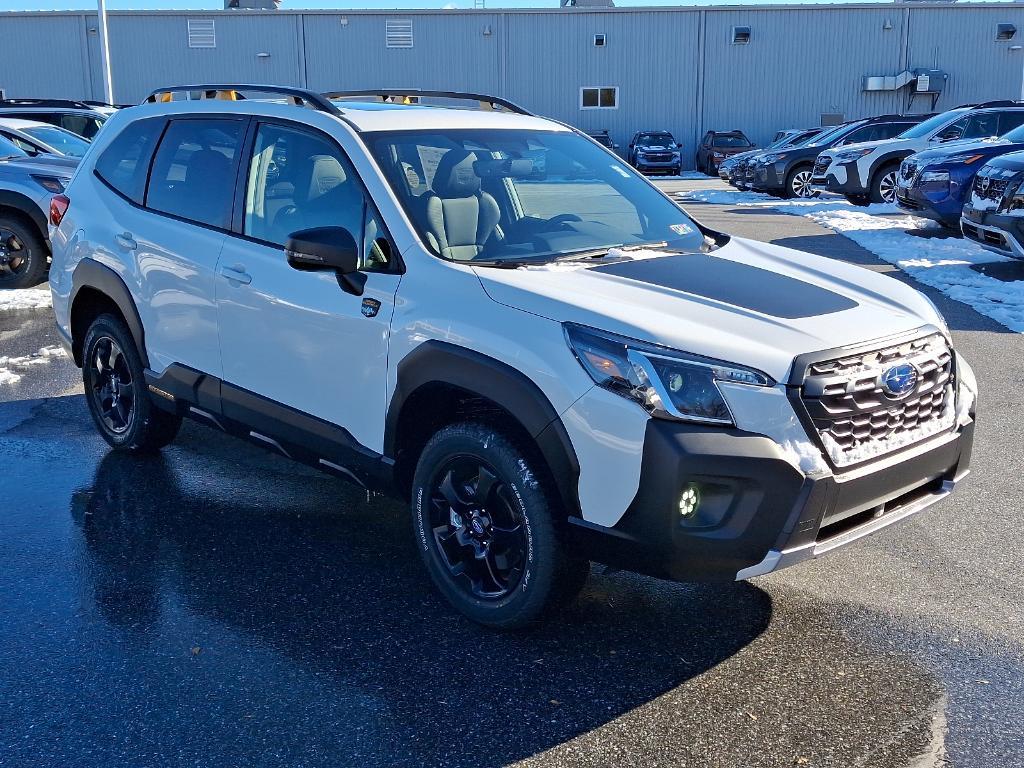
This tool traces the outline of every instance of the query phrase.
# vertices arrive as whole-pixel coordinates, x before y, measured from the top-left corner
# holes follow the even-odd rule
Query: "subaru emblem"
[[[898,398],[908,395],[916,389],[919,379],[919,373],[914,365],[908,363],[904,363],[892,367],[883,372],[881,379],[881,386],[888,395]]]

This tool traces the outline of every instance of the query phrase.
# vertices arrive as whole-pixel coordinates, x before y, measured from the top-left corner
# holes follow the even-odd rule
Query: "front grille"
[[[961,227],[965,236],[980,243],[991,246],[1008,253],[1013,253],[1006,239],[1001,233],[987,229],[983,229],[963,219],[961,221]]]
[[[647,153],[644,158],[646,160],[650,162],[669,162],[672,158],[671,153]]]
[[[801,399],[833,463],[839,467],[852,465],[915,443],[951,428],[954,420],[953,358],[951,350],[941,333],[811,364],[803,386]],[[904,363],[912,364],[918,372],[917,384],[912,391],[902,397],[891,396],[882,385],[882,376],[888,369]]]
[[[973,195],[979,199],[986,200],[1000,201],[1005,192],[1010,179],[987,176],[983,176],[979,174],[975,178],[973,188]]]
[[[820,156],[816,159],[811,176],[818,177],[824,176],[830,164],[830,158]]]

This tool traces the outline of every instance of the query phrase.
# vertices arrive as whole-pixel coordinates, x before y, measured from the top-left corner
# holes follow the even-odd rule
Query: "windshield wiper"
[[[593,259],[598,259],[607,257],[612,250],[623,252],[629,252],[641,250],[655,250],[669,247],[667,241],[653,241],[649,242],[589,249],[584,249],[564,253],[556,257],[555,261]]]

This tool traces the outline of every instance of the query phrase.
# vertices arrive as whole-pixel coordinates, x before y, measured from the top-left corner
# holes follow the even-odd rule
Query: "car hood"
[[[1001,138],[979,140],[975,139],[944,144],[941,148],[937,148],[921,151],[912,156],[919,164],[936,163],[943,162],[953,157],[973,153],[991,156],[1014,151],[1018,149],[1024,149],[1024,144],[1014,143]]]
[[[781,382],[788,379],[794,356],[882,338],[942,321],[928,300],[904,283],[861,267],[768,244],[736,238],[709,254],[667,254],[655,250],[625,255],[615,251],[597,263],[563,262],[515,269],[475,268],[485,291],[496,302],[557,321],[577,323],[677,349],[756,368]]]
[[[1024,170],[1024,151],[1019,151],[1000,155],[989,160],[987,164],[994,168],[1016,171]]]
[[[3,161],[5,164],[23,169],[27,172],[42,172],[64,177],[70,177],[79,164],[80,159],[46,154],[42,154],[34,157],[14,157]]]

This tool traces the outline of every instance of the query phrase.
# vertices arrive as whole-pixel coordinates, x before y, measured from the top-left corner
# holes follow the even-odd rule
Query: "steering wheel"
[[[582,221],[581,217],[575,214],[561,214],[550,218],[545,221],[545,225],[553,228],[560,227],[565,223]]]

